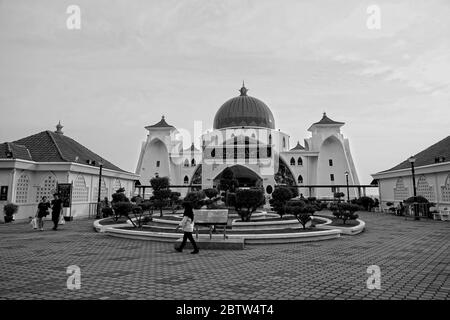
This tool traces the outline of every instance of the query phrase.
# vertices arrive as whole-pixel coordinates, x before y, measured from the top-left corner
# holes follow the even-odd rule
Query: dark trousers
[[[184,232],[183,240],[180,246],[181,251],[182,250],[186,244],[187,240],[189,239],[195,251],[196,250],[197,252],[198,248],[197,245],[193,237],[192,232]]]
[[[59,220],[59,214],[52,213],[52,220],[54,224],[54,229],[57,229],[58,224]]]

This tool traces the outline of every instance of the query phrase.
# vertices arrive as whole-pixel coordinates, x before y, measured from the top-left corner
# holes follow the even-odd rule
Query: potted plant
[[[5,223],[11,222],[14,221],[14,214],[17,213],[18,209],[18,206],[12,203],[8,203],[6,204],[5,204],[3,209],[4,213],[4,219]]]

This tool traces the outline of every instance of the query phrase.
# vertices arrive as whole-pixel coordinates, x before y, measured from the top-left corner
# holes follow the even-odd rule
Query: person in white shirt
[[[182,252],[183,249],[186,244],[187,240],[188,239],[189,239],[194,249],[195,250],[190,253],[195,254],[199,253],[199,250],[195,241],[192,234],[193,233],[194,225],[194,214],[192,209],[192,205],[188,202],[184,203],[184,209],[185,207],[183,218],[180,223],[177,227],[176,230],[177,230],[181,227],[184,233],[183,240],[180,246],[181,247],[176,248],[177,252]]]

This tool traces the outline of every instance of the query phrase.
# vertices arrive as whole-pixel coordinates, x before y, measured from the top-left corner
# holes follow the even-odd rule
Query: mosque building
[[[197,148],[193,143],[189,148],[183,148],[183,141],[175,127],[167,123],[164,115],[158,123],[146,127],[148,134],[142,145],[136,171],[141,185],[149,185],[152,178],[156,176],[168,176],[173,187],[179,186],[178,191],[184,194],[192,187],[199,186],[204,189],[218,186],[222,174],[225,168],[231,168],[241,187],[262,187],[268,195],[279,185],[295,185],[304,196],[331,197],[336,190],[332,185],[345,185],[347,178],[350,185],[359,185],[358,176],[350,150],[349,142],[340,131],[344,123],[332,120],[324,112],[321,119],[309,127],[310,137],[305,139],[303,144],[297,142],[292,148],[288,133],[275,129],[275,120],[271,110],[264,102],[247,94],[248,90],[243,83],[239,96],[229,99],[218,109],[213,122],[213,129],[202,134]],[[350,197],[357,196],[357,190],[350,188]],[[313,188],[309,186],[323,186]]]

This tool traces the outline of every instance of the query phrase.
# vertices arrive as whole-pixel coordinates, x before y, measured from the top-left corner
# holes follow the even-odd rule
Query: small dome
[[[258,99],[247,95],[247,88],[243,85],[240,90],[241,94],[227,101],[220,107],[215,116],[213,125],[214,129],[220,129],[232,127],[261,127],[273,129],[275,128],[275,123],[273,115],[270,109],[265,103]]]

